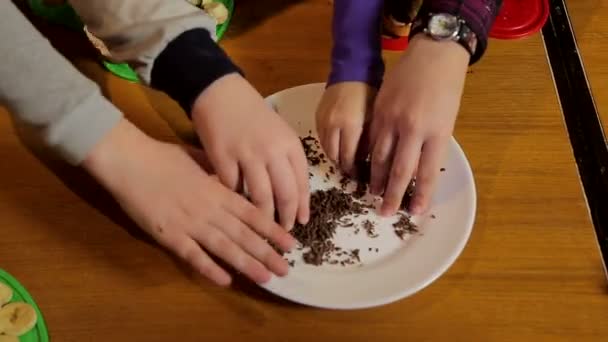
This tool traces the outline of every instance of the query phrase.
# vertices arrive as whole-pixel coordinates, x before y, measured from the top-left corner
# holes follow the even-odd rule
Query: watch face
[[[431,17],[429,21],[428,28],[430,35],[437,39],[449,39],[454,37],[458,34],[460,27],[460,23],[458,17],[447,14],[438,14]]]

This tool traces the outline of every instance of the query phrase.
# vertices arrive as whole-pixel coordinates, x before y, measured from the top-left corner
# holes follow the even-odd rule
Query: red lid
[[[503,39],[514,39],[521,38],[535,34],[542,29],[549,15],[549,0],[504,0],[500,11],[489,35],[494,38]]]
[[[398,51],[402,51],[406,49],[408,45],[408,37],[395,38],[391,38],[384,36],[382,38],[382,48],[385,50]]]

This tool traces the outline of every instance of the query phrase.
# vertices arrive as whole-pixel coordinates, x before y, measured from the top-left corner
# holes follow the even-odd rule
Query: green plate
[[[28,3],[34,14],[43,18],[55,24],[59,24],[77,30],[83,30],[83,24],[73,9],[68,3],[58,6],[49,6],[45,5],[43,0],[28,0]],[[134,82],[139,82],[139,79],[135,71],[126,63],[114,63],[103,59],[102,63],[110,72],[124,79]],[[218,41],[223,37],[228,27],[234,11],[234,0],[214,0],[224,4],[228,10],[229,15],[226,21],[222,24],[216,26],[216,36]]]
[[[80,19],[71,6],[67,2],[63,5],[47,6],[44,2],[44,0],[28,0],[28,4],[33,13],[38,16],[54,24],[57,24],[65,26],[75,30],[82,30],[83,25]]]
[[[0,282],[5,284],[13,290],[13,297],[11,302],[24,302],[33,306],[37,314],[37,323],[35,327],[26,334],[19,338],[21,342],[48,342],[49,340],[48,332],[43,317],[39,308],[29,293],[16,279],[0,268]]]

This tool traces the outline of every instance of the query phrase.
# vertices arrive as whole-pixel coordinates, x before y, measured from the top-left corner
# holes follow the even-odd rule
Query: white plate
[[[271,281],[261,286],[272,293],[298,303],[318,307],[336,309],[356,309],[383,305],[411,295],[429,285],[448,269],[464,248],[472,230],[476,208],[476,193],[472,172],[464,154],[456,141],[451,140],[449,151],[429,213],[412,219],[419,227],[419,232],[400,240],[395,234],[392,225],[397,218],[380,218],[372,209],[369,215],[352,220],[370,219],[376,223],[376,229],[380,236],[373,239],[368,237],[363,230],[358,234],[354,234],[353,228],[338,228],[334,244],[345,249],[360,249],[361,265],[330,265],[314,266],[305,264],[297,251],[287,255],[288,259],[296,261],[287,277],[273,277]],[[285,90],[268,97],[267,101],[295,128],[300,136],[307,136],[310,130],[316,137],[314,114],[324,88],[324,84],[311,84]],[[328,164],[320,167],[312,167],[311,190],[322,189],[338,185],[339,176],[335,176],[328,182],[324,181]]]

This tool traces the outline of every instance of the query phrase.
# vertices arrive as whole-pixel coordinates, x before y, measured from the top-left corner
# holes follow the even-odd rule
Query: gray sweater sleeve
[[[89,151],[122,117],[122,113],[103,97],[98,86],[80,73],[74,66],[56,51],[51,45],[32,25],[12,2],[4,0],[0,2],[0,103],[6,106],[16,119],[34,127],[41,135],[46,143],[63,155],[71,164],[78,164],[83,161]]]
[[[72,165],[82,162],[92,147],[121,119],[122,115],[110,102],[103,97],[97,85],[79,73],[68,61],[55,51],[48,41],[35,29],[10,0],[0,0],[0,104],[5,105],[16,119],[32,126],[40,132],[46,143],[62,154]],[[214,39],[215,21],[201,10],[182,0],[69,0],[91,32],[105,43],[113,59],[130,63],[138,73],[145,84],[150,84],[152,71],[156,60],[169,44],[184,32],[195,29],[204,30]],[[158,72],[161,76],[157,82],[163,90],[170,92],[161,85],[177,82],[162,73],[173,62],[174,56],[180,55],[182,48],[171,49],[168,60]],[[184,75],[177,75],[178,81]]]

